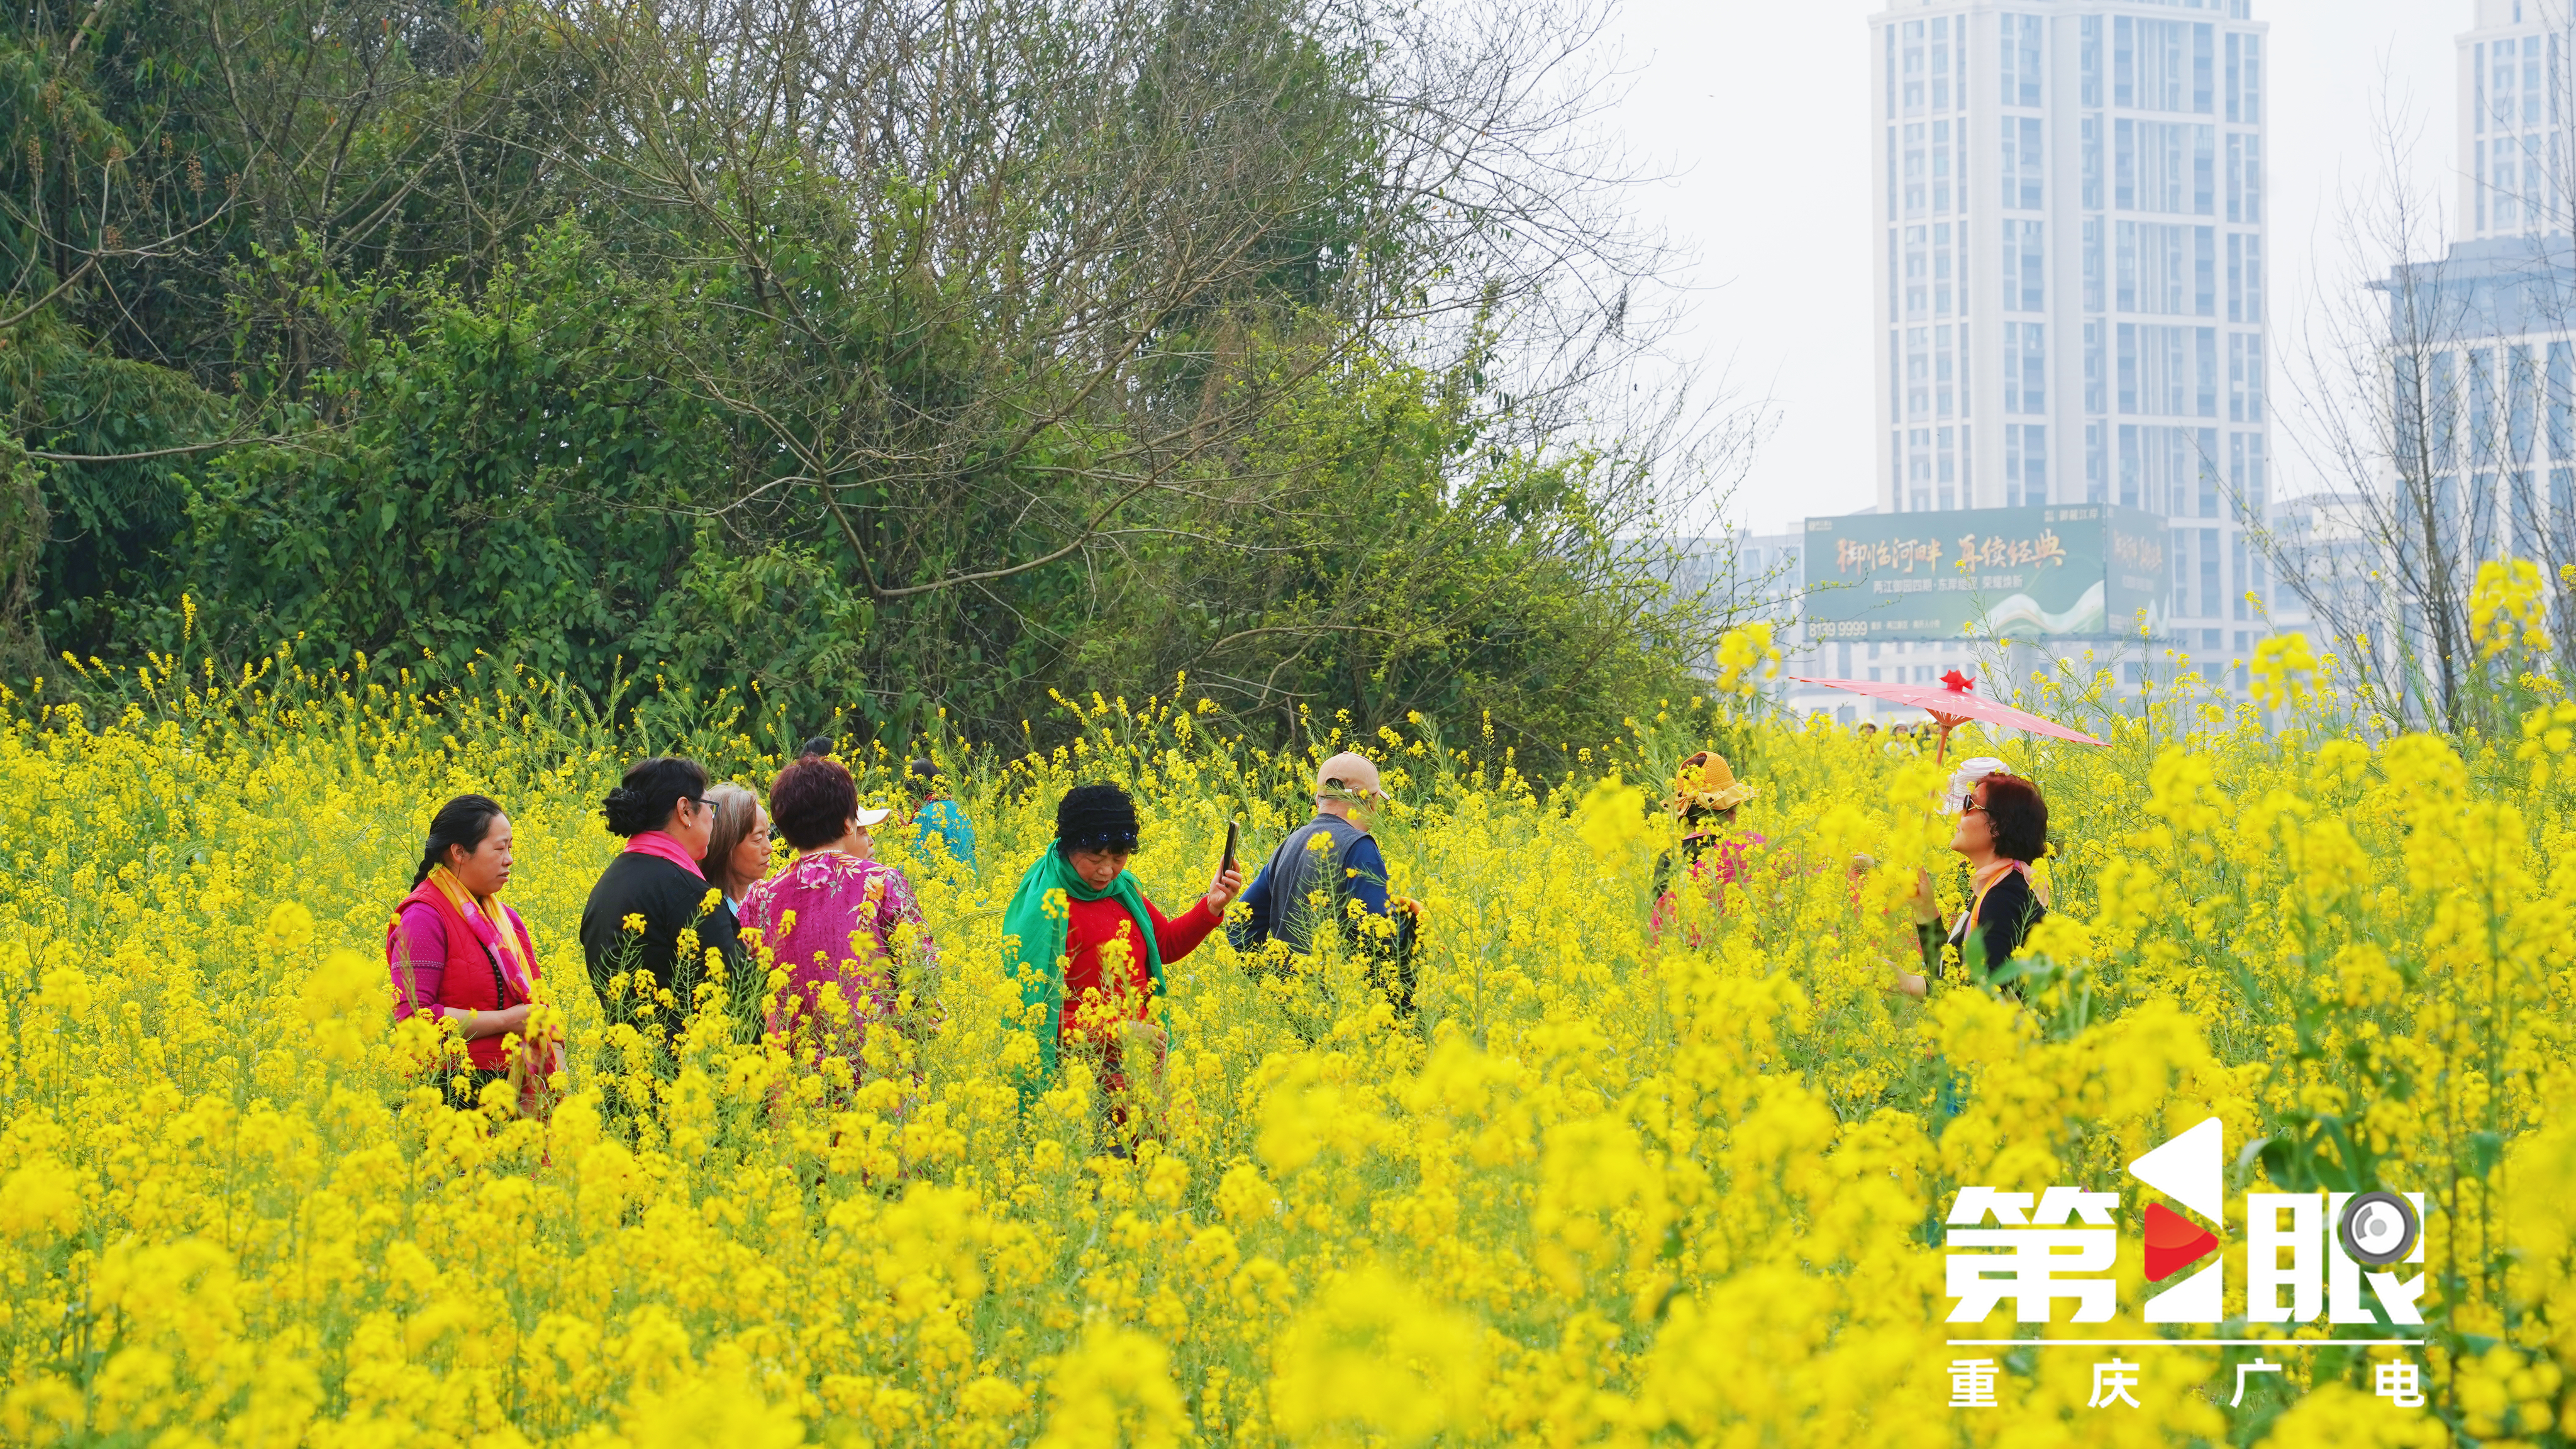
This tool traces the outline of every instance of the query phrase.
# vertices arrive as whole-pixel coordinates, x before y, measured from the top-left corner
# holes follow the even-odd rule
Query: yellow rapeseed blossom
[[[1782,654],[1774,642],[1772,625],[1757,622],[1730,629],[1721,636],[1716,658],[1719,671],[1715,686],[1720,692],[1749,696],[1757,692],[1761,685],[1779,677]]]
[[[2548,647],[2542,577],[2537,565],[2530,560],[2485,560],[2479,566],[2469,597],[2471,635],[2483,659],[2492,659],[2517,645],[2537,651]]]
[[[1380,828],[1395,893],[1422,905],[1409,1013],[1382,960],[1326,931],[1311,958],[1209,942],[1166,968],[1168,1037],[1039,1077],[1030,1005],[1003,967],[1002,902],[1074,780],[1117,778],[1137,795],[1146,893],[1176,914],[1201,892],[1230,819],[1251,861],[1308,815],[1314,766],[1361,730],[1315,714],[1313,748],[1273,752],[1215,733],[1201,701],[1066,700],[1066,745],[1015,757],[940,745],[987,874],[932,868],[892,829],[876,845],[915,885],[937,952],[897,951],[893,1025],[825,1062],[740,1032],[727,993],[786,973],[760,957],[664,989],[639,972],[592,980],[575,933],[589,888],[616,853],[595,804],[646,739],[759,785],[794,742],[659,696],[631,735],[520,673],[483,663],[473,692],[423,696],[391,664],[309,673],[287,653],[240,671],[157,658],[133,707],[0,700],[0,1353],[0,1442],[15,1444],[1173,1446],[2564,1445],[2576,1420],[2576,707],[2545,691],[2512,740],[2363,734],[2298,635],[2266,641],[2252,670],[2260,698],[2300,727],[2180,682],[2145,706],[2069,674],[2045,703],[2109,749],[1958,731],[1951,753],[1995,755],[2046,792],[2053,848],[2034,868],[2050,911],[2026,945],[2024,995],[1991,994],[1922,959],[1910,907],[1920,870],[1945,914],[1969,901],[1940,808],[1948,765],[1835,728],[1765,721],[1757,694],[1780,660],[1768,628],[1747,626],[1722,645],[1723,690],[1571,751],[1560,776],[1491,744],[1460,750],[1421,719],[1374,742],[1405,774]],[[2226,1222],[2224,1329],[2147,1322],[2133,1159],[2212,1116],[2226,1128],[2228,1196],[2382,1185],[2424,1193],[2421,1343],[2319,1348],[2368,1324],[2256,1321],[2241,1270],[2246,1223]],[[541,977],[526,1037],[563,1046],[559,1105],[522,1116],[517,1081],[474,1086],[453,1023],[392,1019],[384,935],[438,803],[470,790],[504,802]],[[1946,1216],[1967,1186],[2109,1193],[2120,1236],[2109,1322],[1947,1324]],[[1715,739],[1760,793],[1740,807],[1725,879],[1678,870],[1681,825],[1639,789]],[[2507,569],[2479,637],[2532,627]],[[1955,1346],[1952,1341],[2083,1336],[2136,1347]],[[855,762],[871,799],[894,789],[891,755]],[[2095,1369],[2118,1354],[2136,1370],[2106,1407]],[[1927,1000],[1893,989],[1899,971],[1938,977]]]
[[[2267,637],[2257,642],[2251,673],[2250,691],[2258,702],[2268,708],[2280,709],[2294,706],[2313,692],[2310,686],[2317,673],[2317,663],[2303,634],[2291,633]]]

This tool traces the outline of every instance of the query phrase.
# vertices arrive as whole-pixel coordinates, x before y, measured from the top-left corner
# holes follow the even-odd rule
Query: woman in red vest
[[[397,1021],[421,1011],[451,1024],[464,1042],[470,1065],[468,1099],[492,1080],[511,1074],[522,1078],[522,1111],[528,1111],[542,1099],[544,1075],[561,1064],[551,1045],[529,1045],[516,1065],[509,1058],[507,1037],[526,1037],[538,967],[531,937],[520,915],[495,899],[509,880],[513,865],[511,826],[497,802],[477,794],[452,799],[434,815],[414,883],[388,927],[387,957],[395,989]]]

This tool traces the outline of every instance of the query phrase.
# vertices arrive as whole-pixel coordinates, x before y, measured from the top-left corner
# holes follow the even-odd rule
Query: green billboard
[[[1933,641],[1977,637],[2013,640],[2091,640],[2136,636],[2142,611],[2150,628],[2160,630],[2170,589],[2167,525],[2139,510],[2095,504],[1809,518],[1804,533],[1805,613],[1811,639]]]

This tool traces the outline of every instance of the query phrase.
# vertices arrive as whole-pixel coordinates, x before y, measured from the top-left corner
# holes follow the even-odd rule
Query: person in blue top
[[[942,778],[935,761],[920,757],[909,762],[908,775],[922,798],[911,819],[916,831],[916,849],[928,859],[928,843],[934,835],[945,841],[949,857],[970,877],[979,874],[974,828],[963,810],[941,790]]]
[[[1347,942],[1370,957],[1372,976],[1404,1015],[1413,1013],[1416,981],[1413,954],[1419,904],[1388,893],[1388,872],[1378,844],[1368,831],[1369,819],[1386,798],[1376,765],[1361,755],[1345,751],[1320,766],[1314,796],[1317,815],[1282,840],[1242,899],[1250,914],[1231,929],[1229,938],[1238,950],[1249,950],[1274,939],[1300,955],[1312,952],[1316,923],[1328,918],[1341,924]]]

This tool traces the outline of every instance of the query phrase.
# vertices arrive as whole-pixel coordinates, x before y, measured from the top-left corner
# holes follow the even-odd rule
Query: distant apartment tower
[[[2267,505],[2265,130],[2267,30],[2244,0],[1898,0],[1872,19],[1876,163],[1872,184],[1879,225],[1881,508],[1897,512],[2101,501],[2141,508],[2171,520],[2171,589],[2162,636],[2210,664],[2246,649],[2247,592],[2266,593],[2265,568],[2239,525]]]
[[[2320,539],[2342,538],[2361,520],[2360,539],[2300,560],[2311,591],[2329,596],[2320,609],[2339,630],[2352,632],[2393,616],[2394,628],[2370,628],[2377,651],[2400,645],[2422,660],[2436,648],[2435,610],[2465,618],[2465,592],[2480,563],[2505,556],[2535,561],[2550,580],[2576,558],[2576,242],[2571,242],[2570,212],[2576,209],[2576,40],[2566,0],[2471,0],[2472,29],[2457,36],[2458,203],[2444,256],[2403,261],[2375,286],[2386,296],[2395,435],[2378,493],[2342,499],[2343,533],[2321,526]],[[2559,634],[2576,644],[2576,619],[2560,613]]]
[[[2457,38],[2456,111],[2460,144],[2458,229],[2464,241],[2565,233],[2570,203],[2564,180],[2576,156],[2568,151],[2570,129],[2576,129],[2576,116],[2570,116],[2570,32],[2567,0],[2474,0],[2473,29]]]

